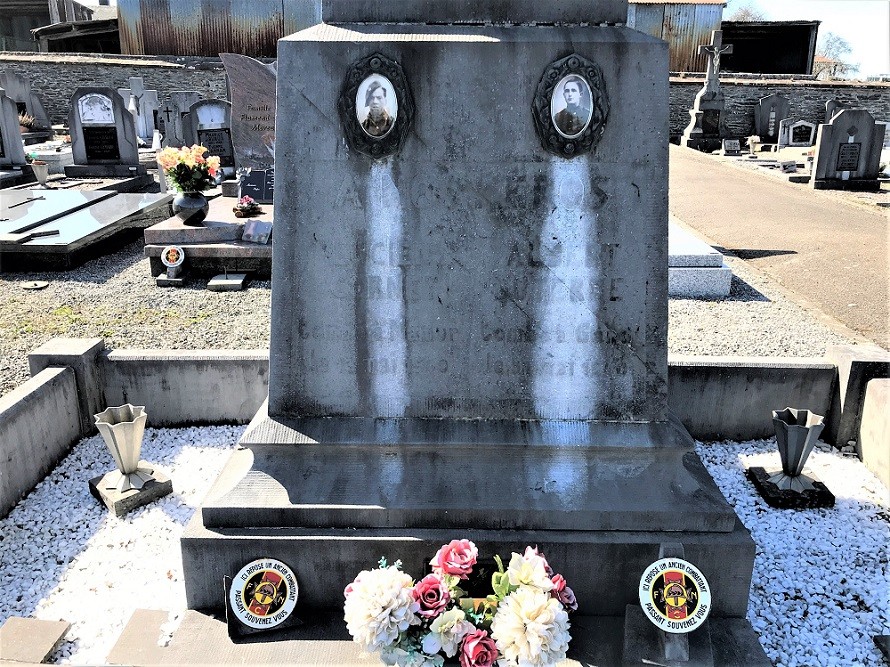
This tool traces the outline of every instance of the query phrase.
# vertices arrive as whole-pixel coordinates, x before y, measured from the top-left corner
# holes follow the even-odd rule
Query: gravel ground
[[[142,456],[174,479],[175,493],[118,520],[91,498],[85,481],[112,468],[112,461],[99,435],[86,439],[0,523],[0,545],[4,553],[0,571],[0,624],[13,615],[72,622],[72,629],[50,660],[57,663],[102,664],[135,608],[163,609],[171,613],[163,632],[171,632],[186,605],[179,547],[182,530],[230,455],[244,427],[208,427],[181,429],[147,429]],[[828,665],[878,666],[884,664],[871,636],[890,633],[890,531],[888,490],[853,456],[845,456],[822,444],[809,458],[808,466],[838,498],[834,509],[791,511],[770,509],[756,494],[742,473],[747,465],[780,466],[774,439],[741,443],[697,443],[696,450],[758,545],[747,614],[770,658],[781,667]]]
[[[151,277],[148,260],[142,256],[142,243],[134,242],[111,254],[92,261],[75,270],[63,273],[0,274],[0,396],[30,378],[26,354],[53,337],[102,337],[108,349],[267,349],[269,342],[270,282],[254,281],[245,292],[207,292],[205,280],[197,280],[184,289],[158,288]],[[852,342],[852,338],[837,332],[791,301],[742,260],[726,258],[734,273],[731,296],[723,301],[670,299],[669,346],[670,353],[696,355],[820,357],[828,345]],[[23,284],[36,280],[50,281],[50,287],[37,291],[23,289]]]

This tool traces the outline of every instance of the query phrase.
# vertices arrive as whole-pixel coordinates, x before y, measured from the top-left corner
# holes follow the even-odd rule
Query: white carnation
[[[344,615],[348,630],[355,641],[370,651],[378,651],[394,643],[400,634],[412,625],[419,624],[420,620],[414,613],[419,610],[419,605],[410,594],[413,584],[412,578],[395,567],[389,567],[361,572],[348,590],[344,607]]]
[[[527,557],[513,552],[507,571],[509,582],[512,586],[532,586],[546,592],[553,588],[553,583],[547,572],[547,563],[543,557],[527,552]]]
[[[442,667],[444,663],[444,657],[437,655],[428,655],[420,651],[407,651],[401,648],[395,647],[390,647],[381,652],[381,660],[387,665],[394,665],[398,667]]]
[[[491,633],[504,660],[509,664],[524,667],[542,667],[554,664],[565,659],[570,639],[568,616],[561,603],[546,593],[531,587],[522,587],[509,595],[499,604],[491,626]]]
[[[435,654],[443,650],[447,657],[454,657],[457,653],[464,637],[476,628],[466,619],[465,613],[459,609],[451,609],[438,616],[430,625],[430,632],[423,638],[423,651],[429,654]]]

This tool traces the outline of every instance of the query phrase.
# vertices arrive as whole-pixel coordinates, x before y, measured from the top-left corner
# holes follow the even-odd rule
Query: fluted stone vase
[[[807,459],[824,427],[824,417],[806,410],[801,410],[788,407],[780,411],[773,411],[773,420],[782,467],[781,473],[774,475],[769,479],[781,489],[802,490],[811,486],[803,480],[795,482],[801,475]]]
[[[134,406],[129,403],[118,407],[110,407],[94,416],[96,425],[110,451],[119,470],[105,474],[102,480],[102,487],[109,490],[114,489],[121,493],[133,489],[139,490],[149,481],[153,479],[153,470],[144,462],[139,460],[147,415],[143,406]]]

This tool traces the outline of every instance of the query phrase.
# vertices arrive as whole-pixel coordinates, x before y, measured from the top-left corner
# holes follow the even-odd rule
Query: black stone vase
[[[203,192],[179,192],[174,198],[171,204],[174,215],[179,218],[184,225],[193,226],[203,226],[203,222],[209,210],[209,203]]]

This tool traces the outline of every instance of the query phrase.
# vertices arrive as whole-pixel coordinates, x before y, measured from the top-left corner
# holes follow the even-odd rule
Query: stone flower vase
[[[203,226],[203,222],[209,210],[209,203],[205,195],[201,192],[179,192],[174,198],[171,205],[174,214],[181,220],[184,225],[195,226]]]
[[[153,480],[153,470],[140,465],[140,454],[147,415],[143,406],[134,406],[129,403],[118,407],[110,407],[94,416],[96,425],[111,453],[119,470],[107,474],[103,479],[103,487],[123,492],[132,489],[140,490],[148,481]]]
[[[32,169],[38,184],[37,189],[45,189],[48,178],[48,173],[49,165],[44,161],[34,160],[31,164]]]
[[[781,411],[773,411],[773,420],[782,466],[782,472],[784,476],[791,478],[800,476],[808,457],[824,427],[823,417],[807,410],[794,409],[789,407]]]

